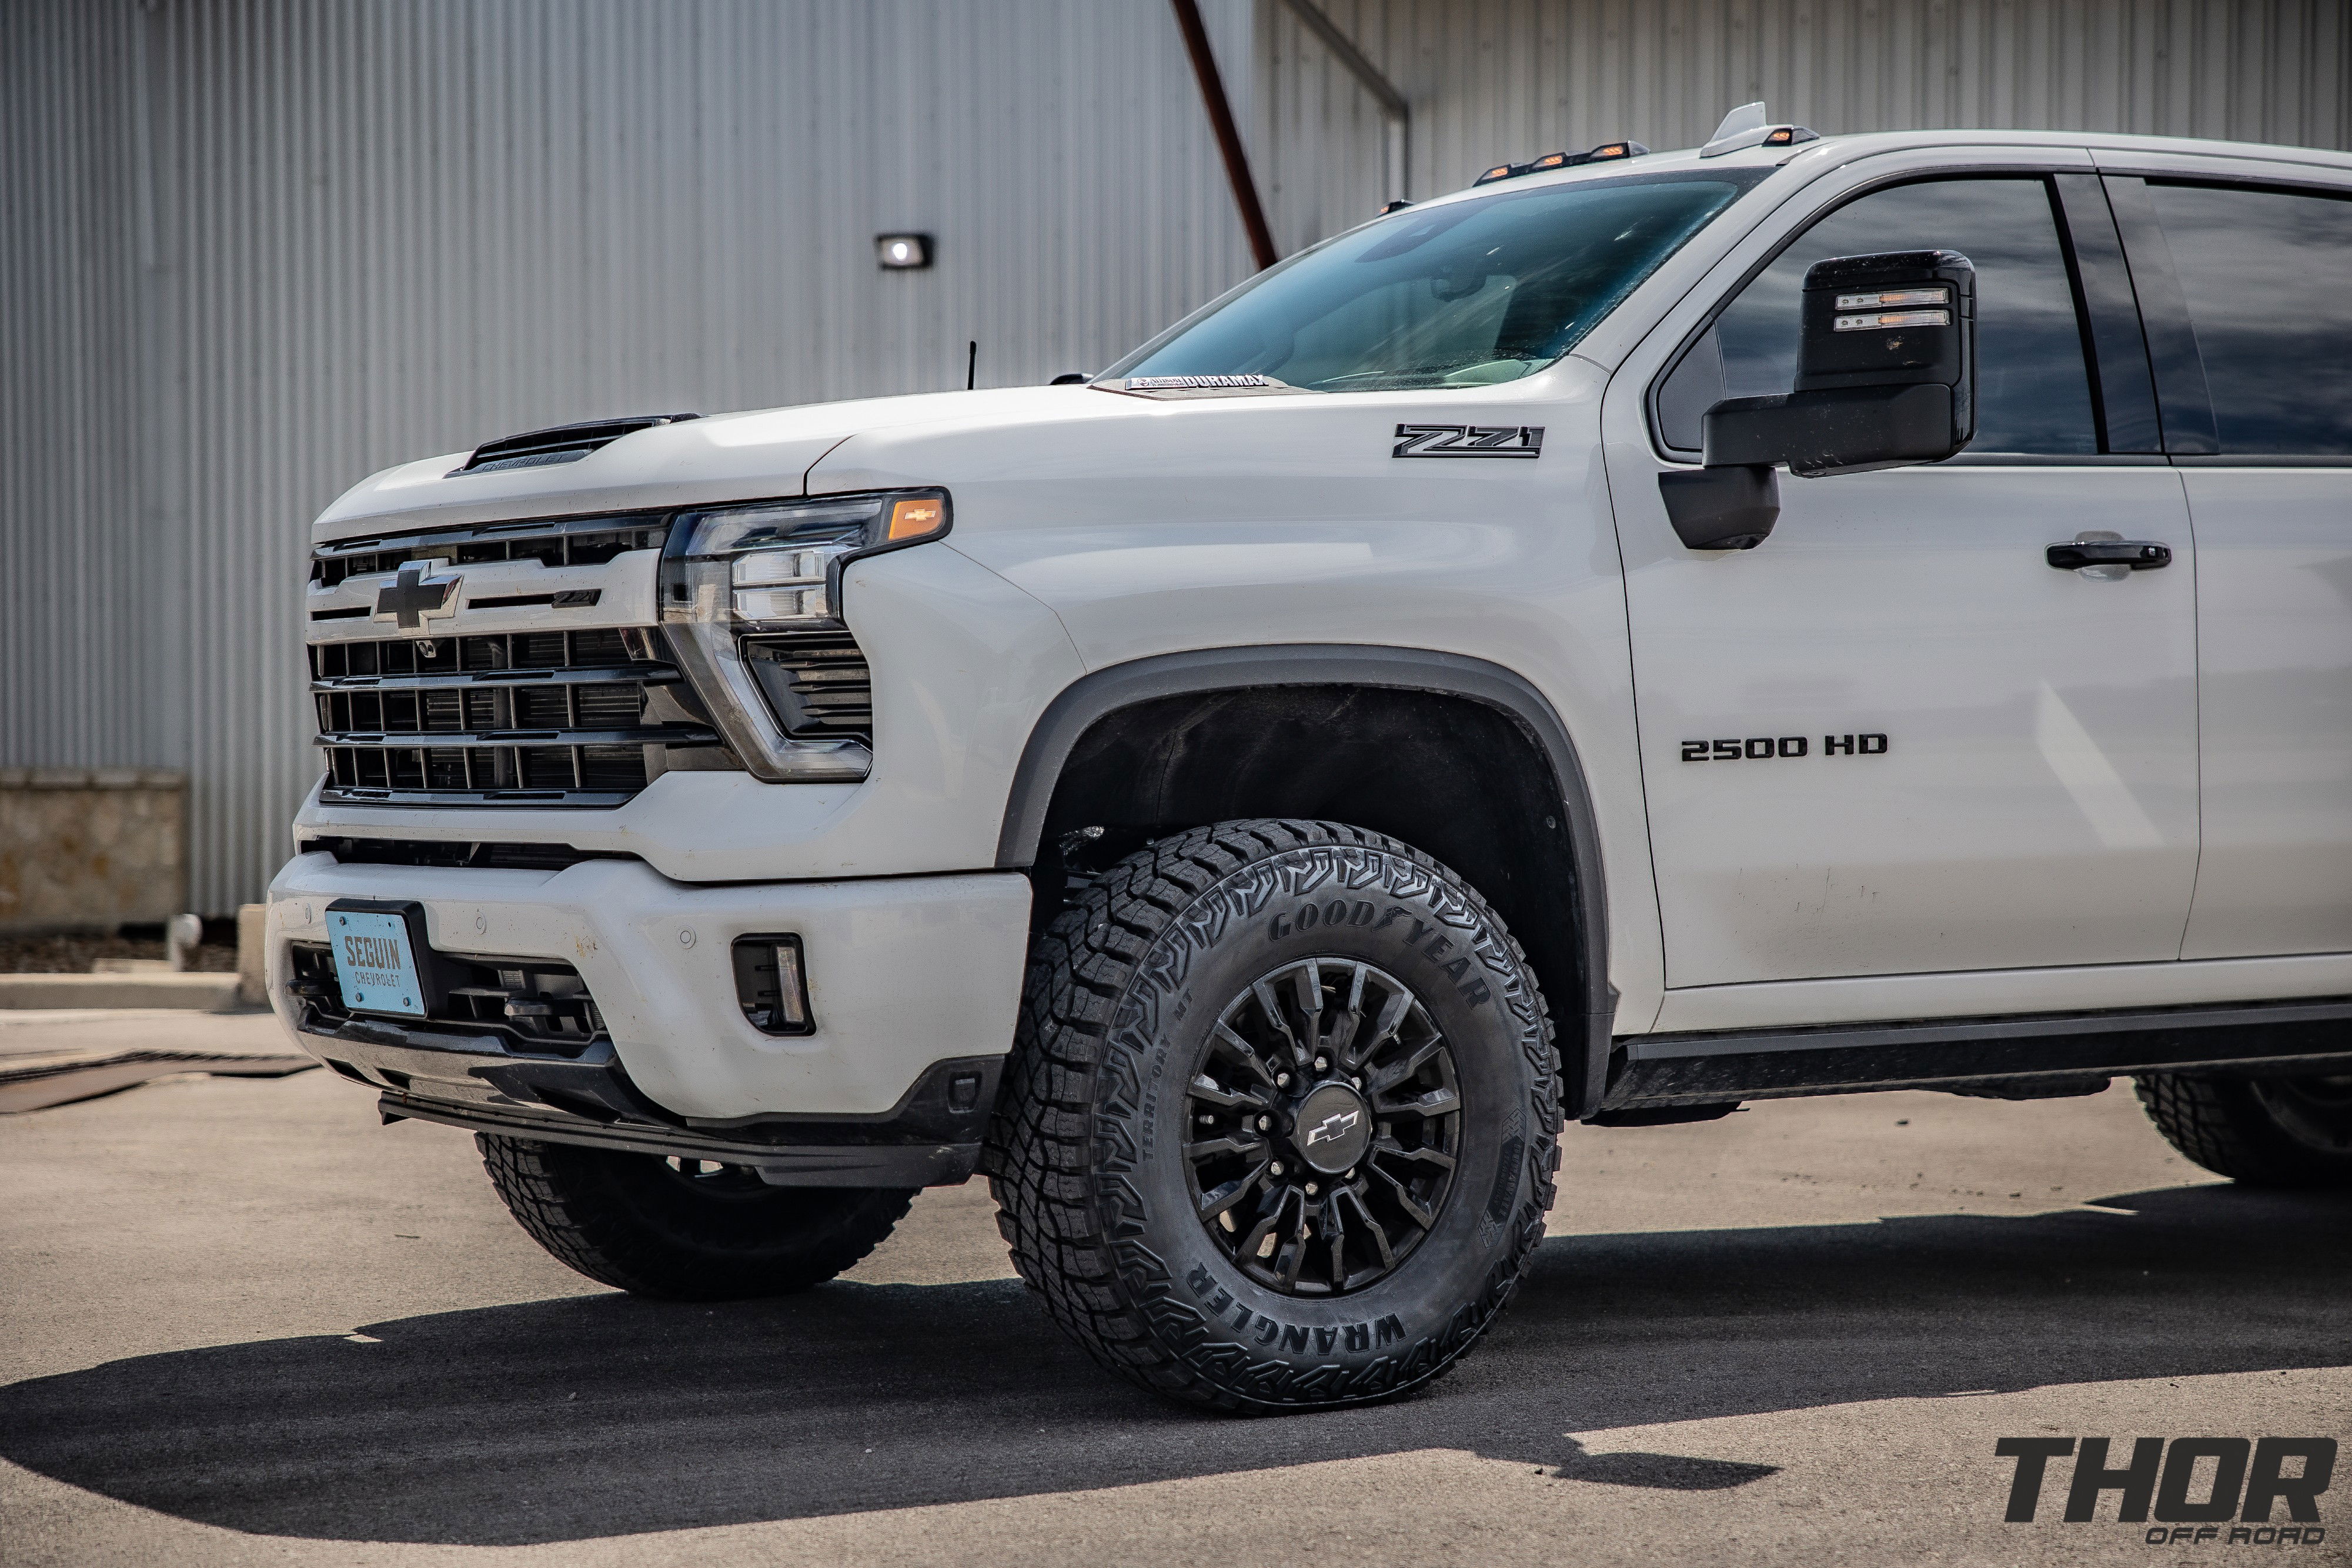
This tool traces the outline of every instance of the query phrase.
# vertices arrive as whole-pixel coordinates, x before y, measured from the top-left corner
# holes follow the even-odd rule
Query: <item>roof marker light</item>
[[[1505,179],[1580,166],[1592,162],[1621,159],[1646,154],[1652,150],[1638,142],[1627,140],[1607,143],[1585,152],[1555,152],[1522,164],[1498,164],[1485,171],[1473,183],[1474,187]]]
[[[1731,110],[1698,153],[1703,158],[1714,158],[1734,151],[1759,146],[1787,147],[1821,139],[1819,133],[1806,127],[1791,124],[1772,125],[1769,120],[1765,104],[1758,101]]]

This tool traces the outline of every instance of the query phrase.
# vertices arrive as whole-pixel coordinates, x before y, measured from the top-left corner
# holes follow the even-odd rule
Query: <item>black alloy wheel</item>
[[[1201,1219],[1222,1251],[1246,1275],[1288,1295],[1337,1295],[1369,1284],[1400,1266],[1433,1227],[1452,1186],[1460,1145],[1462,1106],[1452,1053],[1422,1003],[1402,981],[1362,961],[1328,956],[1297,960],[1261,977],[1225,1007],[1212,1032],[1206,1061],[1190,1086],[1186,1107],[1192,1139],[1187,1147]]]
[[[2286,1137],[2304,1149],[2319,1155],[2352,1160],[2352,1075],[2252,1080],[2250,1085],[2253,1097]]]

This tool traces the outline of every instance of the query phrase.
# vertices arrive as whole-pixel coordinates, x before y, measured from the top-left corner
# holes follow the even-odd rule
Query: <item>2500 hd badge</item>
[[[1682,741],[1681,761],[1801,758],[1811,754],[1809,737],[1792,736]],[[1822,736],[1822,756],[1884,756],[1889,749],[1889,737],[1883,733],[1849,734]]]

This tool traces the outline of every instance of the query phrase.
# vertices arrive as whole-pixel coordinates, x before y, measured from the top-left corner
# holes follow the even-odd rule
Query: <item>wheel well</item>
[[[1115,709],[1092,722],[1074,743],[1051,790],[1034,868],[1039,927],[1058,913],[1072,877],[1083,877],[1150,840],[1211,822],[1252,817],[1303,818],[1347,822],[1399,839],[1442,862],[1478,889],[1522,945],[1559,1028],[1574,1087],[1581,1019],[1605,1005],[1593,991],[1569,795],[1538,737],[1507,709],[1472,697],[1416,689],[1338,684],[1255,686],[1164,695]]]

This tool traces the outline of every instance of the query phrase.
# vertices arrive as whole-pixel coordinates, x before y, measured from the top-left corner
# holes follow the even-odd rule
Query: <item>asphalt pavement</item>
[[[463,1133],[414,1123],[378,1126],[369,1094],[320,1071],[278,1079],[175,1078],[0,1121],[0,1563],[2352,1563],[2352,1454],[2320,1505],[2321,1541],[2149,1543],[2108,1491],[2090,1522],[2063,1520],[2063,1458],[2032,1523],[2003,1521],[2016,1463],[1994,1452],[2001,1437],[2110,1437],[2119,1466],[2138,1437],[2352,1436],[2352,1195],[2267,1194],[2222,1184],[2170,1153],[2122,1084],[2095,1097],[2021,1104],[1910,1093],[1762,1104],[1710,1125],[1568,1133],[1551,1236],[1510,1312],[1454,1374],[1400,1404],[1333,1415],[1239,1420],[1181,1410],[1108,1379],[1056,1333],[1012,1275],[982,1183],[926,1193],[897,1235],[845,1280],[794,1299],[708,1307],[640,1301],[590,1283],[546,1257],[505,1215]],[[279,1048],[268,1019],[190,1023],[206,1051]],[[179,1025],[150,1016],[142,1039],[172,1050]]]

